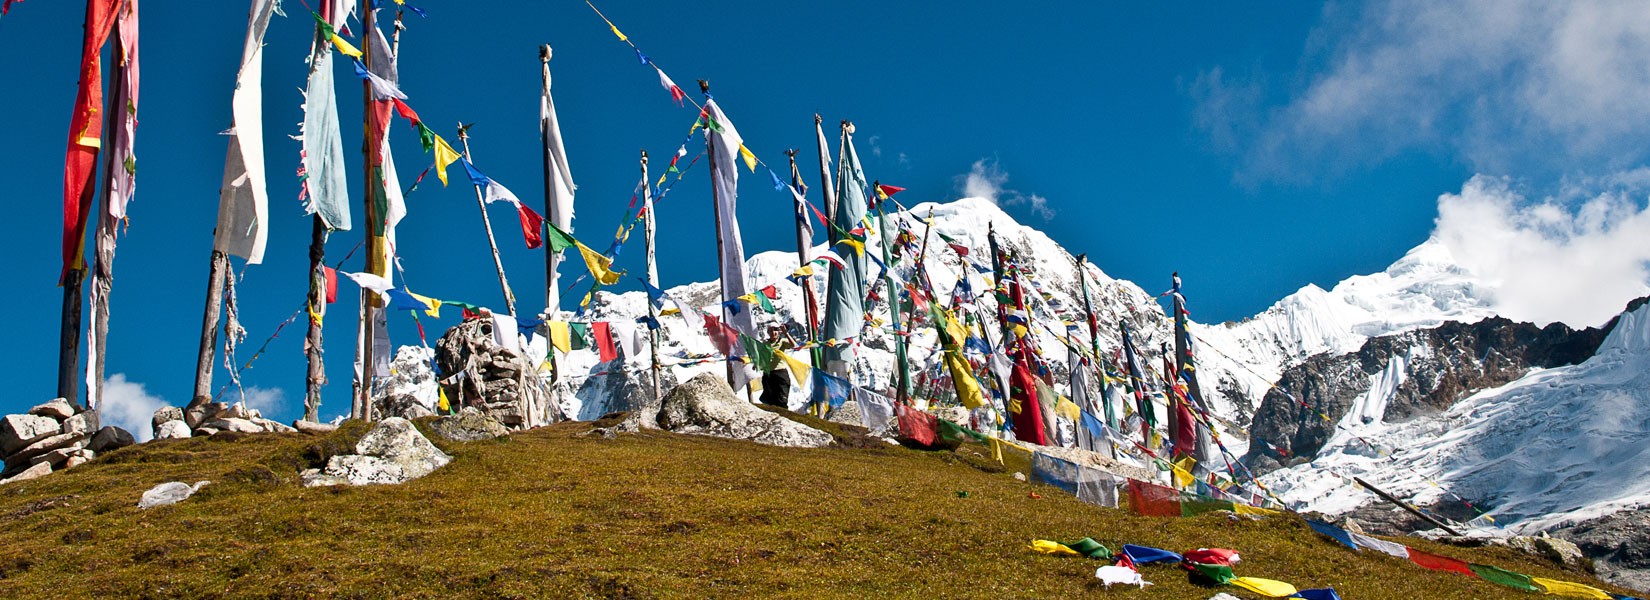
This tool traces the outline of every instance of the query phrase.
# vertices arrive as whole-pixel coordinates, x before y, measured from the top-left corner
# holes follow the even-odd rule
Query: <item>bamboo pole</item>
[[[321,402],[321,388],[326,383],[322,351],[323,346],[322,323],[312,316],[306,316],[308,324],[304,349],[307,363],[305,390],[305,409],[303,421],[318,422],[318,413]],[[327,236],[327,227],[318,213],[312,219],[312,236],[308,254],[309,262],[309,286],[307,296],[308,312],[317,316],[325,314],[325,284],[324,247]]]
[[[508,313],[512,315],[516,315],[515,300],[508,282],[486,208],[485,197],[481,186],[475,185],[476,198],[486,232],[488,241],[503,293]],[[460,124],[457,134],[463,148],[464,159],[473,163],[468,142],[468,127]]]
[[[883,260],[883,276],[886,293],[885,299],[895,333],[896,367],[895,379],[896,391],[896,400],[903,404],[908,400],[909,386],[909,374],[906,339],[902,334],[903,308],[900,304],[898,290],[894,285],[890,249],[889,231],[887,226],[885,205],[880,192],[880,180],[872,182],[871,195],[876,201],[876,209],[878,220],[879,238]]]
[[[366,241],[365,271],[379,276],[384,269],[383,261],[382,240],[373,234],[373,225],[382,217],[377,213],[375,200],[378,195],[374,170],[375,158],[371,153],[381,135],[371,117],[374,109],[370,81],[363,81],[363,116],[364,124],[363,163],[364,201],[367,226],[363,231]],[[380,307],[376,294],[362,289],[357,334],[358,367],[351,414],[353,418],[371,420],[371,397],[375,372],[375,351],[373,344],[378,326],[376,312]],[[370,35],[376,26],[375,10],[362,10],[363,32]],[[369,43],[362,43],[362,61],[368,71],[372,69],[374,57]]]
[[[796,211],[796,233],[799,268],[806,267],[809,263],[809,250],[811,246],[811,237],[804,225],[807,218],[806,208],[800,198],[794,200]],[[806,307],[808,341],[813,342],[819,338],[818,308],[815,293],[812,287],[811,277],[805,277],[798,281],[804,292],[804,300]],[[805,189],[802,185],[800,173],[796,161],[798,150],[792,149],[785,152],[789,158],[792,184],[799,191]],[[818,349],[814,348],[809,351],[811,365],[816,369],[822,367],[822,358]]]
[[[1086,253],[1076,256],[1077,268],[1084,305],[1085,315],[1088,322],[1094,363],[1093,366],[1106,419],[1105,423],[1106,427],[1112,427],[1111,419],[1112,409],[1109,396],[1106,392],[1106,387],[1104,371],[1101,362],[1101,355],[1098,337],[1098,323],[1093,311],[1087,284],[1086,271]],[[1107,445],[1113,460],[1117,458],[1116,446],[1108,441]]]
[[[1363,487],[1373,492],[1382,498],[1412,514],[1442,529],[1453,536],[1461,537],[1461,533],[1435,518],[1425,514],[1417,508],[1376,487],[1359,477],[1353,477],[1354,481]]]
[[[651,193],[648,168],[649,158],[645,149],[640,151],[640,167],[643,187],[645,216],[644,221],[644,237],[648,282],[650,286],[657,288],[659,284],[655,262],[655,243],[656,225]],[[660,329],[650,327],[649,331],[651,360],[650,367],[654,405],[658,406],[661,402],[660,363],[659,357]],[[658,314],[656,305],[650,299],[647,303],[650,325],[658,323]]]

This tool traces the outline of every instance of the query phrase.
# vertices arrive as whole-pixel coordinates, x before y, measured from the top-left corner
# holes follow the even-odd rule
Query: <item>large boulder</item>
[[[393,416],[414,419],[435,414],[439,397],[439,388],[432,365],[433,350],[416,346],[403,346],[398,349],[394,358],[390,363],[390,376],[379,380],[381,386],[374,400],[374,414],[381,418]]]
[[[437,343],[435,351],[438,383],[454,409],[470,405],[494,416],[507,426],[526,426],[562,420],[560,409],[552,401],[548,383],[540,377],[538,366],[524,351],[501,344],[494,331],[494,321],[488,317],[466,320],[448,330]],[[503,332],[502,337],[519,341],[518,332]]]
[[[397,484],[421,477],[449,463],[453,458],[439,450],[408,421],[398,417],[390,417],[379,422],[360,439],[355,447],[356,454],[332,456],[324,469],[312,469],[301,474],[305,486],[346,484],[351,485]]]
[[[63,421],[62,428],[65,433],[85,433],[90,434],[99,430],[100,426],[100,420],[98,412],[94,411],[86,411],[74,415]]]
[[[1650,590],[1650,507],[1623,511],[1590,520],[1554,531],[1554,535],[1560,536],[1573,542],[1591,558],[1601,578],[1615,584],[1640,590]]]
[[[48,417],[61,421],[74,416],[77,412],[75,406],[63,398],[56,398],[40,405],[33,407],[28,413],[34,415]]]
[[[129,432],[121,428],[113,426],[100,428],[92,437],[86,448],[94,452],[107,452],[135,444],[134,436]]]
[[[508,431],[498,419],[471,407],[466,407],[457,414],[441,417],[430,423],[431,430],[437,435],[453,441],[467,442],[493,439],[507,435]]]
[[[0,480],[0,484],[2,484],[33,479],[52,473],[52,465],[45,463],[37,463],[10,476],[10,477]]]
[[[723,378],[706,372],[674,388],[664,399],[657,420],[659,426],[669,431],[752,441],[766,445],[790,447],[822,447],[831,444],[834,438],[829,434],[764,410],[736,397]]]
[[[61,433],[61,426],[56,419],[38,415],[19,414],[0,417],[0,456],[9,455],[37,441]]]
[[[21,462],[53,450],[64,448],[77,449],[85,446],[85,441],[88,436],[83,433],[64,433],[43,438],[7,456],[8,465],[14,462]]]
[[[210,428],[219,431],[230,431],[238,433],[264,433],[266,429],[248,419],[233,417],[226,418],[220,418],[204,423],[200,428]]]
[[[187,439],[193,436],[193,433],[184,420],[174,420],[161,423],[154,432],[154,439],[158,440],[167,439]]]
[[[158,438],[162,424],[171,421],[184,421],[184,414],[181,408],[169,406],[164,406],[154,412],[151,421],[153,435]]]
[[[645,363],[635,367],[628,367],[619,359],[611,362],[601,363],[592,369],[595,373],[581,381],[572,396],[577,402],[575,419],[583,421],[595,420],[606,414],[623,412],[631,414],[634,421],[641,427],[656,427],[656,419],[663,396],[677,385],[677,379],[670,368],[660,368],[660,397],[655,399],[651,373]]]

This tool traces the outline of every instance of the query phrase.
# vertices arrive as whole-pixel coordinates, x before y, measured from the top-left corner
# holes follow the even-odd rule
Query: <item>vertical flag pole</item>
[[[1108,428],[1116,426],[1111,421],[1113,410],[1109,396],[1106,392],[1107,386],[1098,337],[1098,322],[1094,314],[1087,284],[1086,269],[1086,253],[1076,256],[1078,275],[1084,304],[1084,308],[1090,334],[1094,364],[1093,364],[1105,418],[1104,423]],[[1112,458],[1117,459],[1117,451],[1115,445],[1107,441]]]
[[[874,181],[871,187],[871,194],[876,203],[880,243],[883,260],[883,271],[887,305],[894,330],[896,357],[896,373],[894,379],[896,388],[896,399],[902,404],[906,404],[908,399],[909,375],[906,340],[903,334],[903,307],[900,302],[899,291],[894,284],[889,243],[889,233],[885,213],[885,195],[881,192],[880,181]]]
[[[810,261],[809,250],[811,246],[810,228],[804,226],[808,217],[802,201],[799,196],[795,201],[797,247],[799,268],[806,267]],[[812,279],[809,275],[798,281],[804,292],[804,301],[806,305],[808,342],[813,342],[819,338],[818,307],[814,291],[811,283]],[[797,193],[804,189],[796,160],[797,149],[790,149],[786,153],[790,160],[791,184]],[[818,348],[809,350],[812,366],[816,369],[821,368],[822,362]]]
[[[377,223],[382,217],[377,210],[374,170],[375,159],[372,155],[376,139],[382,135],[376,129],[372,116],[374,108],[371,81],[363,81],[364,157],[364,204],[368,227],[364,228],[366,243],[365,272],[377,275],[383,270],[381,243],[373,234],[372,224]],[[358,370],[351,414],[353,418],[370,420],[372,385],[376,374],[373,365],[375,361],[373,343],[377,327],[376,311],[381,309],[377,296],[368,290],[362,290],[357,340]],[[363,31],[370,33],[375,26],[375,11],[368,7],[362,13]],[[374,58],[370,44],[362,44],[362,62],[367,70],[371,70]]]
[[[553,221],[556,210],[553,197],[555,183],[551,169],[552,155],[549,123],[541,116],[541,136],[544,167],[543,172],[545,201],[544,206],[544,215]],[[546,249],[546,306],[548,311],[559,310],[559,295],[557,285],[557,271],[561,257],[560,253]],[[548,97],[550,90],[550,74],[548,64],[551,57],[551,48],[547,43],[539,47],[539,56],[541,64],[542,97]]]
[[[515,299],[509,285],[487,212],[485,198],[483,191],[479,185],[474,185],[476,197],[492,255],[505,299],[507,311],[512,315],[516,315]],[[472,164],[471,153],[468,143],[468,127],[460,123],[457,135],[462,145],[464,153],[464,159]]]
[[[317,318],[325,314],[325,291],[324,250],[329,231],[318,210],[312,218],[312,235],[308,253],[309,263],[309,281],[306,319],[308,323],[304,348],[307,364],[305,387],[304,421],[319,422],[318,412],[321,401],[321,388],[325,382],[322,324]],[[320,45],[325,43],[320,36],[320,24],[316,24],[313,44]],[[312,54],[317,50],[312,48]]]
[[[645,252],[647,263],[648,284],[657,289],[659,284],[655,262],[655,241],[656,225],[649,180],[648,166],[649,162],[648,155],[644,148],[640,153],[640,166],[643,191],[644,231]],[[660,366],[659,356],[660,330],[653,327],[658,324],[658,313],[656,305],[649,299],[648,303],[650,350],[651,357],[650,369],[653,392],[653,402],[656,407],[661,401]]]

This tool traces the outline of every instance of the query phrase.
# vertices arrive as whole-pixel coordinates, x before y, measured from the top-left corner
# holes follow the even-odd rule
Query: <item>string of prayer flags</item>
[[[363,55],[360,50],[338,35],[334,27],[318,14],[312,11],[312,15],[319,25],[323,34],[325,41],[332,43],[339,52],[356,59],[360,59]]]
[[[373,93],[374,100],[405,100],[407,96],[399,90],[397,84],[368,71],[365,65],[359,59],[352,61],[355,74],[358,78],[368,81]]]
[[[421,143],[425,151],[433,153],[438,176],[444,187],[449,183],[446,170],[449,165],[461,159],[462,155],[453,149],[442,137],[435,133],[421,121],[417,121],[416,124],[419,130]]]
[[[385,292],[389,298],[388,304],[392,309],[422,311],[430,317],[439,317],[439,309],[442,303],[440,300],[416,294],[401,288],[391,288]]]
[[[502,200],[508,202],[516,208],[525,242],[529,249],[538,249],[543,243],[540,233],[545,219],[517,198],[510,190],[483,174],[467,159],[462,159],[463,165],[473,185],[483,190],[483,198],[486,203]],[[602,281],[608,286],[616,282],[616,275],[613,281]]]
[[[1039,539],[1030,541],[1030,548],[1034,551],[1045,554],[1079,556],[1094,559],[1110,560],[1114,557],[1113,553],[1102,544],[1090,538],[1086,537],[1078,541],[1067,543]]]
[[[580,242],[571,235],[550,223],[546,228],[549,233],[550,251],[559,252],[569,247],[576,247],[581,254],[590,274],[594,278],[602,285],[612,285],[617,283],[619,279],[619,274],[611,270],[611,259],[597,252]]]

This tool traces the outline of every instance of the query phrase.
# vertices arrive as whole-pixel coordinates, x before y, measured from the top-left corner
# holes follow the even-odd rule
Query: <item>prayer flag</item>
[[[610,27],[613,33],[622,41],[628,41],[628,37],[618,30],[616,26],[609,22]]]
[[[548,326],[550,339],[553,347],[565,354],[571,350],[570,333],[569,323],[558,321],[549,321]]]
[[[267,238],[268,215],[264,172],[261,83],[263,38],[275,6],[274,0],[253,0],[241,63],[232,100],[233,126],[220,193],[218,217],[214,240],[214,250],[245,258],[248,264],[261,263]]]
[[[810,376],[811,366],[806,362],[792,357],[786,352],[780,351],[775,353],[779,359],[783,360],[794,381],[799,385],[804,384]]]
[[[937,428],[937,419],[934,415],[896,403],[895,405],[901,438],[909,440],[923,446],[933,446],[938,439]]]
[[[1075,542],[1065,543],[1048,540],[1032,540],[1029,547],[1036,552],[1047,554],[1079,556],[1096,559],[1109,560],[1113,558],[1112,552],[1103,545],[1091,538],[1086,537]]]
[[[719,281],[723,299],[735,298],[748,292],[748,286],[741,233],[737,217],[737,188],[738,172],[735,165],[735,157],[743,146],[742,138],[734,125],[714,100],[707,100],[703,109],[713,124],[721,124],[707,135],[712,141],[712,157],[715,176],[713,181],[720,238],[722,242],[722,253],[720,257]],[[749,311],[732,317],[730,325],[747,334],[754,333],[756,328],[754,317]]]
[[[420,132],[429,132],[433,138],[433,153],[438,176],[445,187],[448,183],[447,166],[461,159],[462,155],[454,150],[445,140],[425,127]]]
[[[332,51],[325,46],[328,25],[317,16],[316,40],[310,59],[310,69],[304,96],[304,117],[301,129],[304,205],[305,214],[317,214],[329,230],[346,231],[352,228],[343,146],[337,110],[336,93],[332,65]]]
[[[388,279],[371,273],[353,273],[345,272],[341,274],[354,282],[364,290],[376,293],[384,303],[390,303],[392,299],[388,291],[395,287]]]
[[[329,304],[336,302],[337,292],[337,271],[330,267],[323,266],[323,273],[325,284],[325,302]]]
[[[1613,598],[1610,594],[1599,589],[1587,585],[1536,577],[1532,577],[1531,581],[1542,588],[1543,592],[1548,595],[1554,595],[1578,598],[1590,598],[1602,600],[1609,600]]]
[[[542,85],[540,112],[541,139],[544,145],[544,170],[547,187],[544,219],[556,227],[571,232],[577,188],[571,174],[558,117],[551,92],[551,82],[547,75]],[[548,307],[560,306],[558,275],[552,270],[546,286]],[[535,235],[541,229],[534,227]]]
[[[750,170],[750,171],[754,173],[756,168],[757,160],[754,155],[745,145],[741,144],[739,147],[739,153],[741,157]]]
[[[339,52],[356,59],[360,59],[363,55],[361,51],[347,41],[342,36],[334,34],[330,40]]]
[[[1424,568],[1431,570],[1453,572],[1470,576],[1477,576],[1466,562],[1443,556],[1433,554],[1412,548],[1410,548],[1408,553],[1411,561]]]
[[[415,128],[421,121],[416,112],[400,98],[392,100],[393,107],[401,117],[409,121]]]
[[[600,321],[593,324],[593,333],[599,354],[599,361],[606,362],[615,360],[618,356],[614,343],[611,326],[608,322]]]
[[[1296,594],[1298,590],[1293,585],[1279,581],[1254,577],[1234,577],[1229,583],[1264,596],[1280,598],[1288,597]]]
[[[1544,591],[1540,587],[1534,584],[1531,577],[1529,576],[1487,565],[1469,564],[1469,568],[1479,577],[1488,581],[1502,585],[1526,591],[1537,592]]]
[[[684,106],[683,102],[685,98],[685,94],[682,89],[675,84],[663,71],[656,68],[660,78],[660,85],[667,91],[678,106]],[[685,155],[685,149],[680,153]]]
[[[1182,555],[1170,551],[1149,547],[1130,544],[1124,544],[1121,550],[1135,565],[1149,564],[1157,562],[1169,562],[1178,563],[1183,561]]]

